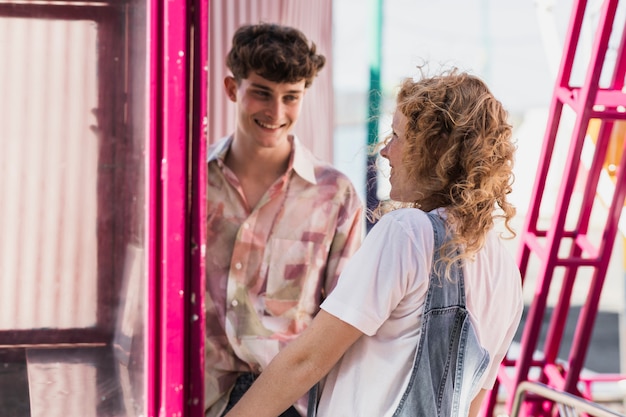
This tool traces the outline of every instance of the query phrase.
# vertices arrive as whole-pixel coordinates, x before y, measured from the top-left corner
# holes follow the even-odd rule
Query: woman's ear
[[[237,90],[238,86],[236,81],[233,76],[228,76],[224,78],[224,86],[227,97],[233,102],[236,102],[237,98]]]

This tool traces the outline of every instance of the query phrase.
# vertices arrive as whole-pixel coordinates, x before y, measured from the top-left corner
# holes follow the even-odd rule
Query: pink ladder
[[[626,65],[624,21],[616,22],[616,14],[619,0],[605,0],[600,10],[589,63],[582,86],[569,85],[587,4],[587,0],[575,0],[566,37],[563,54],[551,102],[549,116],[531,200],[521,237],[517,263],[525,279],[531,253],[539,259],[539,267],[534,297],[527,313],[518,358],[506,357],[500,368],[496,384],[483,408],[486,417],[493,415],[499,389],[504,388],[507,393],[506,411],[510,413],[516,388],[523,381],[530,380],[529,371],[538,367],[538,377],[533,372],[533,379],[559,390],[591,399],[590,380],[582,381],[580,377],[596,316],[601,292],[617,232],[626,194],[626,154],[623,150],[624,131],[616,128],[626,120],[626,95],[623,90]],[[540,211],[564,105],[569,106],[575,115],[565,166],[552,217],[548,229],[541,229],[538,224]],[[617,142],[619,155],[611,174],[614,186],[600,242],[596,244],[588,234],[591,212],[597,195],[599,182],[608,158],[613,156],[606,151],[615,148]],[[569,309],[573,287],[580,267],[592,270],[588,295],[578,318],[567,363],[556,362]],[[563,268],[564,273],[542,350],[544,358],[537,358],[537,346],[553,276],[557,267]],[[550,401],[527,395],[521,416],[545,416],[553,414],[553,405]],[[589,140],[590,124],[598,127],[591,162],[582,167],[583,144]],[[613,68],[605,60],[612,32],[617,32],[620,40]],[[600,78],[603,71],[613,71],[608,87],[600,87]],[[582,190],[582,198],[572,205],[572,196],[575,190]],[[604,381],[624,378],[617,375],[602,375],[597,378]],[[573,228],[566,227],[566,218],[571,225],[572,215],[578,215]],[[581,392],[579,383],[586,383],[586,388]],[[578,175],[585,168],[585,175]]]

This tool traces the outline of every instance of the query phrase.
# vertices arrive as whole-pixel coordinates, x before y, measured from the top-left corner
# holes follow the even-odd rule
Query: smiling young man
[[[208,152],[206,281],[205,416],[220,416],[232,407],[276,354],[305,329],[319,310],[320,303],[335,285],[343,266],[361,243],[363,206],[353,186],[347,177],[327,163],[315,158],[292,132],[298,119],[307,90],[325,63],[325,59],[298,29],[273,24],[243,25],[235,34],[226,63],[232,74],[224,79],[225,92],[236,107],[236,125],[233,133],[212,145]],[[306,413],[306,398],[302,398],[282,415],[297,417]]]

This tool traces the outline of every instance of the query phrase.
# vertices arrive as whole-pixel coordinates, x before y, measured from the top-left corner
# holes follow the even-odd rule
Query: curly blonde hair
[[[416,187],[423,196],[416,204],[429,209],[445,207],[448,227],[453,231],[451,241],[442,251],[445,255],[451,245],[462,248],[461,253],[446,260],[470,258],[484,245],[487,233],[494,225],[495,218],[501,218],[512,237],[516,236],[510,224],[516,210],[507,200],[514,178],[512,170],[515,146],[512,140],[512,128],[507,119],[508,115],[503,106],[492,94],[484,82],[477,77],[454,68],[434,77],[423,77],[419,80],[407,79],[399,87],[396,111],[400,111],[408,119],[405,128],[406,144],[403,159],[409,178],[414,178]],[[382,205],[378,216],[391,209],[408,205],[402,204]]]

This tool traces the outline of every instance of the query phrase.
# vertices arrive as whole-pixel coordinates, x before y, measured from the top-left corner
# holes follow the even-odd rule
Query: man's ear
[[[232,102],[236,102],[237,94],[237,90],[238,86],[236,80],[231,76],[226,76],[224,79],[224,86],[226,94],[228,97]]]

